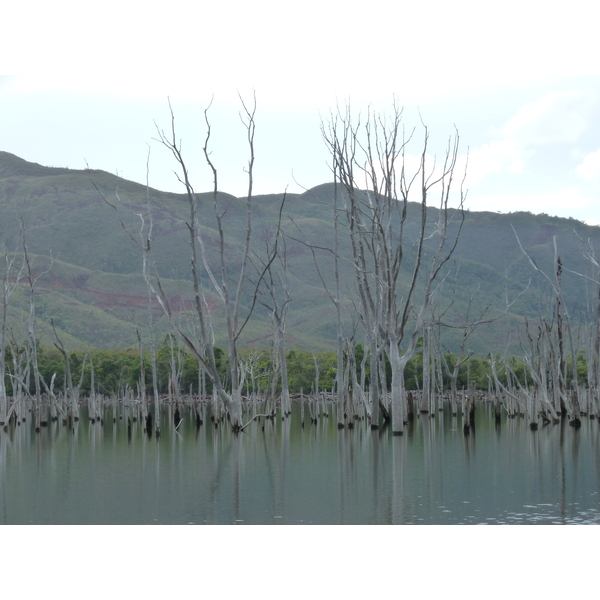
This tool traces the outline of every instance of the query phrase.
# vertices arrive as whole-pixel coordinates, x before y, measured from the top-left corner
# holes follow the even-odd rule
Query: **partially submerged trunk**
[[[391,389],[392,425],[392,431],[393,435],[402,435],[404,432],[405,408],[405,393],[404,374],[406,361],[400,355],[398,344],[392,341],[389,348],[389,357],[392,374]]]
[[[9,299],[23,275],[23,264],[14,275],[14,265],[15,257],[10,258],[5,252],[4,260],[5,264],[4,268],[2,286],[2,303],[0,319],[0,426],[2,426],[7,422],[8,402],[6,384],[6,347],[8,342],[7,331],[8,303]]]

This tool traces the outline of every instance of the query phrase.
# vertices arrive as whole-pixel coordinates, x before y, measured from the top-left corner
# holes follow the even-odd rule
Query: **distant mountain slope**
[[[0,241],[7,252],[21,251],[20,224],[22,218],[29,251],[40,265],[53,256],[52,270],[38,282],[38,314],[41,322],[53,321],[69,344],[102,347],[135,345],[137,325],[148,336],[148,294],[141,276],[141,252],[119,223],[119,216],[135,236],[149,205],[154,219],[154,250],[158,266],[176,303],[184,309],[191,301],[187,198],[183,195],[157,191],[102,171],[43,167],[0,151]],[[541,267],[551,274],[555,239],[564,267],[564,294],[570,311],[582,325],[590,322],[586,304],[592,289],[584,279],[569,272],[589,269],[581,253],[581,239],[600,245],[600,230],[577,221],[523,213],[504,214],[476,212],[466,214],[462,234],[440,296],[439,308],[450,307],[445,317],[456,324],[465,318],[469,300],[477,288],[471,315],[491,304],[491,311],[503,308],[505,297],[514,298],[533,280],[530,289],[512,308],[508,317],[480,329],[471,342],[476,352],[502,351],[516,336],[524,317],[535,319],[548,295],[547,285],[534,272],[518,245],[514,231]],[[292,299],[287,324],[288,343],[318,350],[332,348],[335,335],[334,310],[321,279],[332,282],[331,253],[316,251],[321,277],[307,242],[323,247],[333,245],[332,210],[333,184],[322,184],[302,194],[286,194],[283,216]],[[235,276],[236,258],[245,233],[245,200],[223,193],[219,195],[220,210],[224,213],[227,261]],[[284,193],[253,198],[253,242],[260,253],[272,238]],[[341,266],[347,330],[356,328],[358,318],[352,261],[347,235],[343,237]],[[212,195],[204,192],[199,196],[202,230],[209,264],[218,267],[217,238],[212,209]],[[245,333],[245,342],[267,346],[270,342],[271,322],[265,307],[259,306]],[[224,343],[222,312],[205,275],[204,282],[212,309],[216,339]],[[11,324],[17,332],[26,307],[24,293],[16,295],[11,305]],[[151,311],[159,336],[167,333],[167,322],[156,305]],[[457,346],[460,330],[447,331],[444,338],[449,347]],[[52,344],[51,328],[41,326],[42,344]],[[406,230],[408,242],[416,224],[416,205]],[[102,199],[101,194],[120,208],[118,214]],[[358,342],[363,334],[357,328]]]

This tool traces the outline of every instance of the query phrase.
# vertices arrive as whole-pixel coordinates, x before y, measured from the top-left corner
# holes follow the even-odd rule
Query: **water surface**
[[[498,428],[486,410],[480,409],[471,435],[464,436],[461,417],[453,417],[448,411],[416,418],[402,436],[392,436],[389,429],[372,432],[363,421],[350,430],[338,430],[334,415],[302,427],[297,405],[290,419],[254,422],[243,434],[233,435],[226,426],[215,428],[208,418],[199,429],[187,409],[178,431],[174,431],[172,411],[165,409],[161,416],[162,434],[159,440],[145,433],[141,422],[133,422],[130,433],[122,417],[113,424],[112,413],[102,423],[90,423],[84,414],[73,430],[54,422],[36,434],[30,422],[5,432],[0,430],[0,522],[4,524],[521,524],[549,524],[600,523],[600,423],[586,418],[578,431],[563,423],[530,431],[525,419],[504,419]]]

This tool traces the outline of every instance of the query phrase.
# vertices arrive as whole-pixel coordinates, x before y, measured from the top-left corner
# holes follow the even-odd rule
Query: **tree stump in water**
[[[501,411],[500,404],[496,401],[494,408],[494,418],[496,423],[500,425],[501,417]]]

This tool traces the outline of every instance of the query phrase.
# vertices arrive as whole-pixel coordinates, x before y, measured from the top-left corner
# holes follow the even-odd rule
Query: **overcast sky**
[[[205,136],[204,111],[214,95],[210,111],[213,159],[219,171],[219,189],[238,195],[246,193],[247,148],[237,92],[249,103],[254,90],[257,100],[254,193],[299,191],[330,180],[327,149],[321,138],[320,122],[349,98],[357,114],[369,105],[385,112],[395,99],[403,106],[406,129],[420,126],[419,113],[430,130],[432,155],[439,151],[458,127],[461,161],[469,150],[467,207],[473,210],[544,212],[600,224],[600,74],[593,7],[590,2],[544,5],[526,0],[499,3],[422,1],[407,3],[375,0],[363,5],[325,1],[288,4],[264,2],[219,2],[217,7],[175,0],[158,8],[124,1],[99,3],[82,13],[80,2],[22,3],[6,10],[1,48],[6,71],[31,73],[0,77],[0,149],[44,165],[102,169],[145,183],[147,158],[150,151],[150,186],[163,190],[183,191],[173,172],[177,165],[156,140],[156,127],[170,128],[168,96],[175,112],[178,135],[193,172],[196,190],[209,190],[213,183],[200,155]]]

